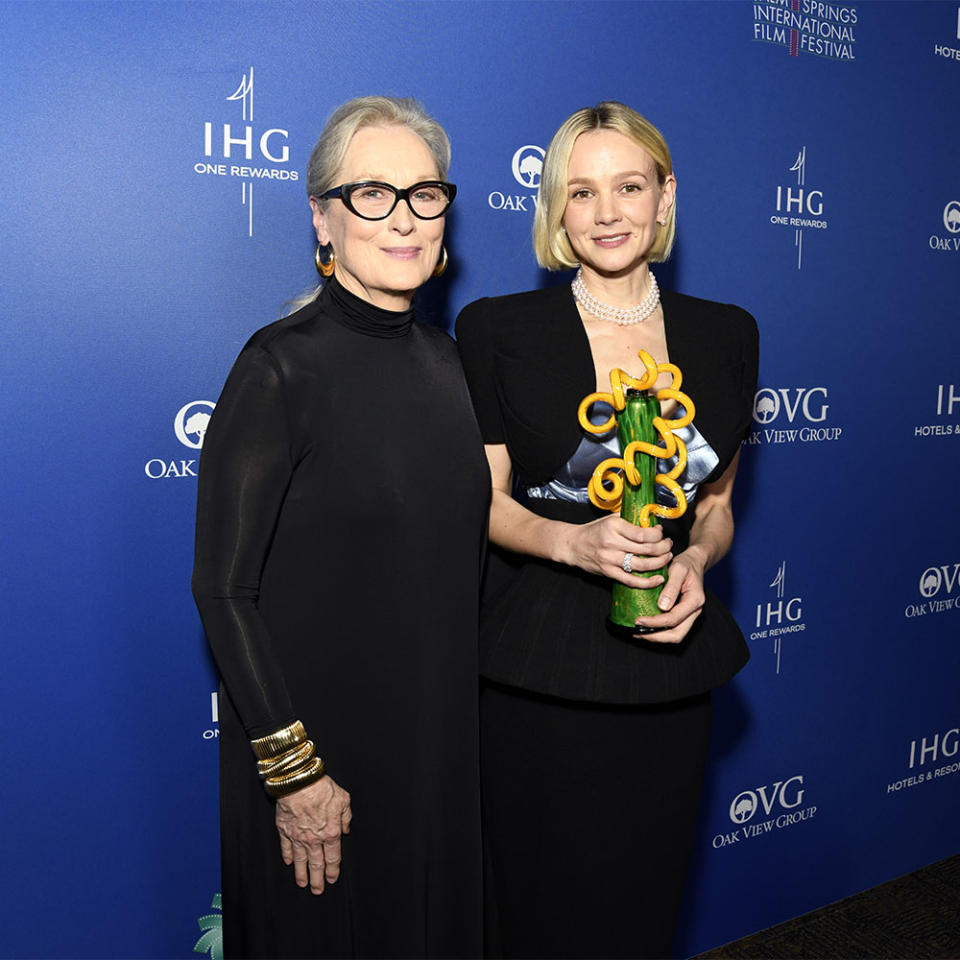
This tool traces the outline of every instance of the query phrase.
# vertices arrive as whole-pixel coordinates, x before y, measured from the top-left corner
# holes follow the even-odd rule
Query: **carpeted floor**
[[[867,960],[897,958],[921,958],[925,960],[955,960],[960,957],[960,859],[958,855],[766,930],[699,955],[695,960]]]

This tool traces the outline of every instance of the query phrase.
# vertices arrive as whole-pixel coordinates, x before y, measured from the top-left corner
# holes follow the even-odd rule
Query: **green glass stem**
[[[630,390],[626,393],[624,410],[617,415],[617,425],[621,454],[631,442],[640,441],[655,444],[660,438],[653,425],[654,418],[660,415],[660,403],[655,396],[644,391]],[[637,617],[654,615],[661,612],[656,605],[663,586],[632,588],[615,581],[613,585],[610,619],[615,624],[636,630],[635,623]],[[641,484],[633,485],[624,478],[624,494],[620,512],[622,517],[635,525],[639,525],[641,511],[646,504],[655,502],[656,498],[654,479],[656,471],[656,459],[646,454],[638,454],[634,461],[640,476]],[[659,575],[666,576],[666,567],[653,571],[637,572],[633,576],[645,578]],[[650,526],[659,525],[658,517],[651,515]]]

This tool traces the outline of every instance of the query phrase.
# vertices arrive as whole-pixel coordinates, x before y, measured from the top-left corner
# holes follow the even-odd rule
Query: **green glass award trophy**
[[[687,465],[686,444],[673,432],[692,422],[695,412],[693,401],[680,390],[682,375],[678,367],[671,363],[657,364],[648,352],[641,350],[639,356],[645,367],[644,375],[636,380],[618,368],[610,372],[611,393],[593,393],[584,398],[578,409],[579,422],[586,431],[596,435],[606,433],[616,426],[622,457],[604,459],[596,468],[588,486],[590,501],[599,508],[612,511],[619,509],[622,517],[635,525],[647,527],[659,524],[659,518],[677,518],[686,511],[686,498],[677,481]],[[614,624],[644,633],[644,629],[635,625],[636,618],[660,613],[657,603],[662,585],[651,588],[634,588],[614,582],[610,619]],[[591,423],[586,414],[595,401],[605,401],[615,410],[609,420],[597,425]],[[683,416],[669,421],[661,417],[660,402],[669,398],[683,407]],[[669,489],[676,503],[672,507],[656,504],[656,485]],[[654,391],[655,380],[666,371],[674,377],[669,388]],[[657,460],[669,460],[675,456],[678,462],[666,473],[657,473]],[[666,568],[636,573],[637,577],[666,576]]]

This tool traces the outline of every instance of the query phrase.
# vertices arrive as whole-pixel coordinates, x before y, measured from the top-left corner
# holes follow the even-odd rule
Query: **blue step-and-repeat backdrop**
[[[468,300],[550,283],[533,259],[529,240],[543,146],[570,111],[609,97],[630,103],[661,126],[673,150],[679,184],[678,249],[657,274],[664,287],[748,307],[762,329],[761,381],[737,486],[738,533],[732,556],[710,574],[749,637],[753,658],[717,699],[717,731],[677,950],[692,955],[958,852],[960,779],[960,530],[954,485],[960,466],[960,13],[956,2],[465,2],[0,3],[0,223],[0,344],[3,498],[0,702],[5,753],[0,954],[27,957],[187,957],[218,950],[217,685],[189,590],[197,467],[205,421],[240,345],[316,278],[303,168],[326,115],[344,99],[371,92],[420,97],[451,135],[458,196],[447,234],[453,268],[424,293],[420,313],[446,327]]]

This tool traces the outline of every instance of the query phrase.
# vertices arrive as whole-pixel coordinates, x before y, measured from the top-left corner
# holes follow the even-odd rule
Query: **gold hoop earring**
[[[315,254],[315,263],[318,273],[325,278],[329,278],[333,274],[335,265],[335,256],[331,248],[329,260],[325,262],[321,259],[320,251],[321,247],[318,243]]]
[[[448,253],[444,245],[442,248],[442,255],[440,260],[435,267],[432,273],[432,277],[438,277],[443,275],[447,268],[448,264]]]

